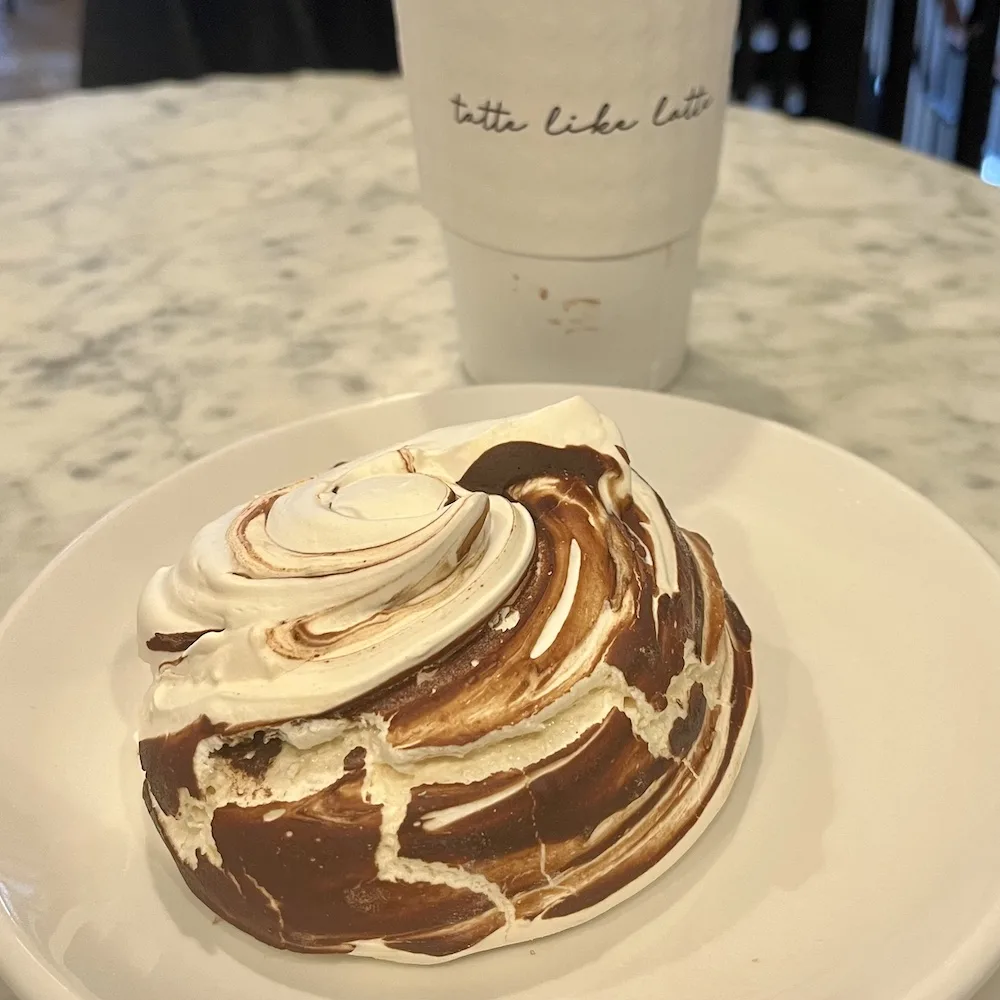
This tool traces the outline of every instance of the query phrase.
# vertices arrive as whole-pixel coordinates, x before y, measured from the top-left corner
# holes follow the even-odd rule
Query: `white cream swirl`
[[[523,439],[558,447],[581,443],[614,457],[622,439],[612,423],[579,397],[518,418],[448,429],[340,466],[323,475],[279,489],[231,511],[199,531],[179,564],[156,572],[140,600],[138,630],[142,655],[156,670],[140,723],[141,739],[178,731],[201,716],[229,726],[329,711],[383,684],[445,649],[494,615],[518,586],[535,552],[535,529],[525,508],[502,497],[464,491],[456,482],[476,458],[498,443]],[[201,634],[179,653],[147,648],[149,637]],[[627,461],[619,462],[623,475],[630,476]]]

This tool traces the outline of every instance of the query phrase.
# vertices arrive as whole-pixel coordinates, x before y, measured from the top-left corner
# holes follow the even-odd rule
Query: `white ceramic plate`
[[[753,628],[762,711],[744,772],[719,818],[689,854],[655,885],[601,919],[554,938],[433,968],[412,968],[339,957],[305,957],[270,950],[218,921],[188,894],[144,815],[131,723],[148,676],[134,654],[133,607],[139,589],[153,568],[173,560],[199,525],[249,495],[437,425],[510,414],[570,395],[559,387],[492,387],[401,399],[319,417],[243,442],[183,470],[106,517],[53,562],[0,626],[0,902],[0,971],[25,1000],[290,1000],[311,997],[418,1000],[758,1000],[953,1000],[969,996],[1000,957],[1000,676],[1000,570],[962,531],[924,500],[867,464],[786,428],[684,399],[612,389],[580,390],[620,423],[636,466],[662,494],[680,522],[709,536],[723,575]]]

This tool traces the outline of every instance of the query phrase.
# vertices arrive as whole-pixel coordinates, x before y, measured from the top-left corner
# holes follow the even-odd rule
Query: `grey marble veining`
[[[306,75],[277,81],[240,79],[68,97],[41,104],[0,107],[0,612],[59,548],[111,506],[194,458],[251,432],[322,410],[387,394],[461,382],[443,253],[435,225],[420,207],[404,97],[397,81]],[[865,456],[928,495],[1000,556],[1000,195],[967,173],[843,131],[735,110],[729,120],[720,194],[707,223],[689,363],[675,391],[787,422]]]
[[[396,80],[306,75],[274,81],[236,79],[83,95],[0,109],[0,604],[4,608],[58,549],[109,507],[188,461],[245,434],[304,415],[385,394],[459,383],[448,282],[437,227],[420,205],[404,97]],[[675,390],[790,423],[866,456],[930,496],[1000,555],[1000,404],[1000,194],[963,171],[833,128],[734,109],[730,114],[720,193],[707,224],[689,364]]]

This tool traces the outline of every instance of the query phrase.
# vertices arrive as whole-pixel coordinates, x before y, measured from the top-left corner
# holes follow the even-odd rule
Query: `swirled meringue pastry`
[[[218,915],[269,945],[306,952],[344,952],[400,961],[432,962],[547,935],[590,919],[636,892],[678,860],[721,808],[740,768],[756,712],[749,630],[721,583],[707,541],[675,524],[654,490],[633,471],[620,434],[610,420],[579,397],[522,417],[442,430],[255,498],[203,528],[178,564],[154,574],[139,607],[139,644],[155,675],[139,723],[146,806],[189,888]]]

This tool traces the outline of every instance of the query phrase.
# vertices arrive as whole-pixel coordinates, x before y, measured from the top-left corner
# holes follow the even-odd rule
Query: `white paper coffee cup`
[[[479,380],[564,379],[659,387],[675,376],[683,357],[700,228],[715,191],[738,0],[544,0],[396,0],[401,56],[408,89],[425,203],[444,226],[465,364]]]

